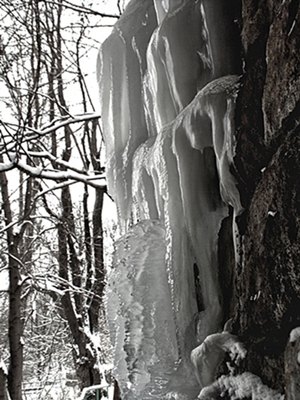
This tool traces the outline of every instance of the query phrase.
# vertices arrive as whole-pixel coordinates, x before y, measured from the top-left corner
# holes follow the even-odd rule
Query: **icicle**
[[[233,161],[235,144],[233,118],[238,81],[238,69],[232,59],[236,52],[227,12],[223,15],[225,0],[208,1],[156,0],[133,0],[100,50],[98,71],[102,109],[102,117],[108,163],[107,170],[109,192],[116,200],[123,237],[116,244],[115,266],[109,278],[107,294],[107,309],[112,341],[115,348],[115,369],[124,399],[194,399],[199,390],[190,359],[190,352],[209,335],[219,331],[222,318],[218,277],[218,234],[222,221],[228,214],[228,205],[232,205],[238,214],[241,208],[235,180],[230,171]],[[197,266],[197,289],[195,285],[194,265]]]

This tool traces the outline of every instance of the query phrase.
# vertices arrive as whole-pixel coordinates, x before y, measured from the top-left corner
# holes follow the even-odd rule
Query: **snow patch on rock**
[[[202,388],[211,384],[215,380],[216,370],[220,363],[224,358],[226,353],[228,353],[233,361],[238,364],[241,359],[245,358],[246,354],[246,351],[243,345],[239,340],[238,337],[227,332],[223,332],[210,335],[205,339],[201,345],[194,349],[191,353],[191,361],[195,368],[196,375],[199,383]]]
[[[294,328],[290,333],[289,340],[290,343],[296,342],[300,337],[300,327],[296,327],[298,328]]]
[[[263,384],[259,377],[249,372],[244,372],[243,374],[232,376],[222,376],[210,386],[204,388],[199,394],[198,399],[205,400],[219,399],[221,397],[226,397],[227,399],[234,400],[248,399],[255,400],[283,400],[284,396],[274,390]]]

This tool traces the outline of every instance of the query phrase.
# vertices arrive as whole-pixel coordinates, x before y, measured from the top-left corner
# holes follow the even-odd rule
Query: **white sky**
[[[8,270],[3,270],[1,271],[0,272],[0,292],[7,292],[9,287],[9,279]]]

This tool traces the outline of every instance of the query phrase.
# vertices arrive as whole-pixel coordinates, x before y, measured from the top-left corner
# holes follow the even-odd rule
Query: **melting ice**
[[[103,124],[108,162],[107,169],[108,188],[117,205],[123,236],[117,241],[113,268],[109,278],[107,293],[107,307],[109,324],[115,351],[115,374],[120,384],[123,399],[194,399],[200,390],[190,361],[190,352],[209,335],[219,331],[222,318],[218,277],[217,241],[221,222],[228,214],[228,205],[232,206],[237,214],[240,210],[239,197],[230,169],[234,154],[234,133],[233,116],[238,83],[239,65],[234,27],[228,0],[194,0],[132,0],[99,52],[98,71]]]

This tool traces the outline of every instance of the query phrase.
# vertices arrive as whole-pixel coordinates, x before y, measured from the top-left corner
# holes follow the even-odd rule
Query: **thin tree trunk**
[[[117,380],[115,380],[114,383],[114,395],[113,400],[121,400],[121,395],[119,387]]]
[[[95,271],[95,281],[93,289],[94,296],[89,310],[91,327],[92,332],[98,331],[99,314],[101,306],[103,302],[104,284],[104,279],[105,273],[104,269],[103,248],[103,238],[102,217],[103,201],[104,193],[104,189],[96,189],[96,195],[94,208],[93,215],[93,237],[94,249]]]
[[[9,246],[9,280],[10,284],[9,293],[9,327],[8,331],[9,335],[10,357],[10,363],[8,377],[8,388],[11,400],[21,400],[22,398],[23,359],[22,327],[21,312],[21,291],[19,267],[18,263],[15,258],[18,258],[17,247],[12,241]]]
[[[11,399],[12,400],[22,400],[23,359],[22,328],[21,311],[21,290],[20,279],[19,262],[17,240],[13,233],[13,228],[8,226],[12,223],[12,216],[9,199],[8,183],[7,178],[5,173],[0,173],[0,181],[5,219],[7,228],[7,238],[9,257],[8,256],[9,278],[9,323],[8,330],[10,353],[10,362],[8,376],[8,389]]]
[[[0,400],[7,400],[7,396],[6,381],[6,375],[3,369],[0,366]]]

